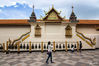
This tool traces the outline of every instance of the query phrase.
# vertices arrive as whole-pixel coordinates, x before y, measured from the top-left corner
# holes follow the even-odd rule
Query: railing
[[[96,42],[96,38],[91,36],[88,36],[88,37],[81,33],[77,31],[75,32],[77,32],[77,36],[81,38],[82,40],[86,41],[86,43],[90,45],[92,48],[94,44],[95,46]],[[90,37],[90,38],[89,39],[89,37]],[[93,39],[92,40],[92,38],[93,38]]]
[[[21,42],[23,43],[19,42],[15,45],[12,45],[7,42],[5,47],[5,43],[4,45],[3,43],[1,48],[2,48],[4,52],[5,49],[6,52],[11,51],[18,51],[16,52],[27,51],[31,52],[34,51],[39,51],[44,52],[42,51],[47,51],[48,47],[48,42]],[[53,41],[55,42],[51,42],[51,45],[53,45],[53,51],[62,50],[66,51],[71,50],[73,44],[74,48],[75,49],[78,51],[79,51],[79,45],[77,41],[75,42],[68,42],[70,41],[66,42],[68,41],[62,42],[57,42]]]
[[[30,34],[31,31],[30,31],[26,33],[21,35],[18,39],[15,39],[12,43],[13,45],[22,39],[22,41],[23,41],[31,35],[27,35]]]
[[[3,44],[0,44],[0,50],[3,51]]]

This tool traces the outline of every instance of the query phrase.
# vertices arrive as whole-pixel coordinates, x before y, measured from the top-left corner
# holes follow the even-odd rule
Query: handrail
[[[22,36],[24,36],[30,33],[32,31],[30,31],[26,33],[21,35],[18,39],[15,39],[12,43],[12,45],[15,45],[13,44],[24,37]]]
[[[90,43],[90,42],[85,40],[83,37],[78,34],[75,34],[84,41],[89,45],[92,47],[94,46]]]
[[[92,39],[87,37],[81,33],[77,31],[76,32],[82,36],[84,38],[90,41],[92,45],[95,45],[96,44],[95,40],[96,42],[96,38],[95,37],[92,42]]]
[[[22,37],[22,41],[23,41],[29,37],[31,35],[29,34],[27,35],[23,38]]]

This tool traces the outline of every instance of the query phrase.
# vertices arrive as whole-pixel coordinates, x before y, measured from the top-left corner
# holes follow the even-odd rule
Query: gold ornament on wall
[[[66,28],[65,29],[65,36],[68,37],[72,37],[72,29],[70,25],[68,24]]]
[[[41,37],[41,27],[37,24],[35,28],[35,37]]]

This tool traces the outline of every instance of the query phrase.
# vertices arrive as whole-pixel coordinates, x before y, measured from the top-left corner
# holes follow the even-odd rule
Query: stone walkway
[[[49,62],[49,64],[47,64],[45,63],[47,56],[46,52],[43,53],[39,52],[34,52],[30,53],[26,52],[21,52],[20,54],[14,53],[7,54],[0,52],[0,66],[99,66],[99,50],[89,50],[91,51],[85,50],[87,51],[83,51],[80,53],[76,52],[72,53],[69,51],[68,52],[62,51],[58,51],[54,53],[53,51],[53,61],[56,63],[50,63],[50,59]]]

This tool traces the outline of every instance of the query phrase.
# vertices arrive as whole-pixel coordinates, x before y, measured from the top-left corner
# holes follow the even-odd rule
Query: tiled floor
[[[6,54],[1,52],[0,53],[0,66],[99,66],[99,50],[93,50],[95,51],[91,50],[89,51],[83,51],[80,53],[76,52],[72,53],[69,51],[67,52],[63,51],[59,52],[61,51],[57,52],[54,53],[53,51],[53,61],[56,63],[50,63],[50,59],[49,62],[49,64],[47,64],[45,63],[47,56],[46,52],[43,53],[39,52],[31,52],[33,53],[23,52],[19,54],[15,53]]]

